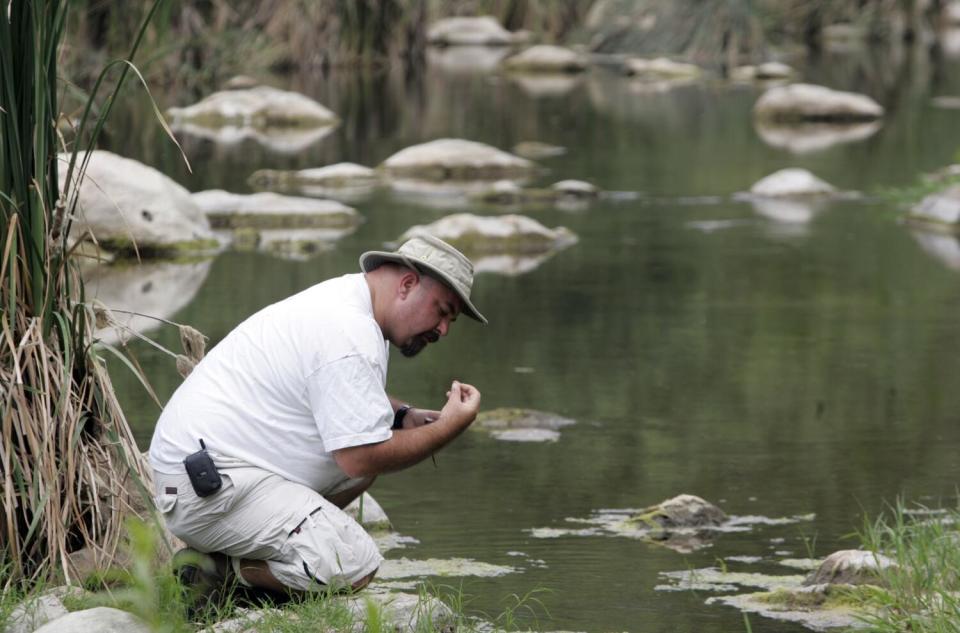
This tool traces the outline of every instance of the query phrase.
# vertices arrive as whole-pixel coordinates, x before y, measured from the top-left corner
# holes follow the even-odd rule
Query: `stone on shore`
[[[754,107],[754,114],[757,118],[782,122],[801,122],[808,121],[845,123],[874,120],[882,117],[884,113],[883,107],[869,97],[855,93],[839,91],[816,85],[798,83],[785,86],[779,86],[769,89],[759,98]]]
[[[504,65],[508,70],[529,73],[576,73],[584,71],[587,65],[583,56],[569,49],[551,45],[537,45],[529,48],[516,55],[508,58],[504,61]]]
[[[367,610],[366,604],[368,600],[381,608],[384,622],[388,625],[380,629],[397,633],[415,633],[425,631],[453,631],[456,627],[456,617],[450,608],[438,598],[398,592],[377,591],[374,586],[354,597],[345,599],[346,606],[359,622],[366,622]]]
[[[80,187],[76,215],[70,235],[76,240],[87,239],[88,231],[106,251],[126,256],[167,257],[180,254],[215,250],[220,246],[203,213],[185,188],[154,168],[104,150],[94,150],[90,158],[84,179]],[[61,155],[59,173],[61,191],[65,184],[68,156]],[[79,152],[72,187],[86,153]]]
[[[827,195],[835,193],[836,189],[828,183],[818,178],[807,170],[798,168],[786,168],[778,171],[760,180],[751,187],[750,193],[756,196],[775,198],[781,198],[810,197]]]
[[[514,34],[504,28],[495,17],[487,16],[464,16],[445,18],[438,20],[430,25],[427,30],[427,39],[430,44],[445,46],[505,46],[514,43],[517,38]]]
[[[809,575],[803,582],[804,586],[831,584],[862,585],[861,584],[879,585],[883,582],[880,575],[882,570],[895,565],[894,561],[881,554],[873,552],[860,550],[840,550],[829,555],[814,572]]]
[[[339,120],[334,113],[316,101],[301,94],[266,86],[257,86],[252,88],[219,91],[190,106],[169,108],[168,113],[174,125],[184,122],[211,128],[230,126],[249,127],[261,129],[280,127],[320,127],[335,125]]]
[[[289,229],[294,228],[331,228],[354,227],[360,222],[360,217],[354,209],[336,201],[282,195],[269,192],[250,194],[237,194],[219,190],[209,190],[193,194],[192,199],[206,215],[213,228],[225,228]]]
[[[631,518],[632,521],[654,528],[666,530],[681,528],[694,528],[715,527],[724,523],[728,517],[721,509],[697,496],[688,494],[682,494],[642,510]]]
[[[456,180],[490,180],[522,178],[532,175],[537,166],[532,162],[482,143],[466,140],[445,138],[405,148],[385,160],[381,167],[388,176],[395,178],[411,178],[433,181]]]
[[[152,629],[141,619],[128,612],[108,607],[98,607],[90,609],[73,612],[56,619],[36,629],[34,633],[151,633]]]
[[[20,603],[6,616],[6,622],[3,629],[3,633],[31,633],[52,621],[62,617],[69,613],[63,603],[63,598],[69,595],[76,595],[84,591],[76,587],[60,586],[43,592]]]
[[[430,235],[442,239],[469,254],[524,253],[537,253],[562,248],[576,242],[577,238],[569,229],[562,227],[550,229],[529,217],[513,214],[494,216],[482,216],[465,213],[448,215],[430,224],[411,227],[397,241],[402,242],[419,235]]]
[[[624,64],[624,69],[626,73],[637,78],[655,80],[679,80],[696,79],[702,76],[703,72],[701,68],[693,64],[677,62],[664,57],[654,59],[634,58],[627,59]]]
[[[924,228],[935,230],[954,232],[960,230],[960,185],[953,185],[941,191],[927,195],[920,202],[910,209],[907,220]]]

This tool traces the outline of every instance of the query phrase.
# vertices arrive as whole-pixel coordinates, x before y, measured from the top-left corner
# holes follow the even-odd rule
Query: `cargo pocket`
[[[167,515],[172,512],[177,502],[177,493],[165,493],[154,496],[154,502],[156,507],[161,514]]]

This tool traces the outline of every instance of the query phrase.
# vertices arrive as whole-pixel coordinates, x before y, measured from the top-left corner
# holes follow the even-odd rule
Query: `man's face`
[[[460,312],[461,304],[459,296],[444,284],[426,275],[421,274],[418,281],[411,287],[399,315],[399,330],[401,334],[394,343],[400,348],[402,354],[407,357],[414,357],[429,344],[437,342],[441,336],[445,336]]]

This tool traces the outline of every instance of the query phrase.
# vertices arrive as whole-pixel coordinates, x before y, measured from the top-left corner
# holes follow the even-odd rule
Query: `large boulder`
[[[549,251],[574,243],[578,238],[568,229],[562,226],[551,230],[530,217],[512,214],[493,216],[482,216],[465,213],[448,215],[430,224],[413,226],[400,237],[400,243],[415,236],[430,235],[443,239],[468,254],[521,253],[537,253]]]
[[[431,24],[427,30],[427,40],[433,45],[458,46],[465,45],[479,46],[505,46],[513,43],[516,38],[514,34],[507,30],[493,16],[461,16],[441,19]]]
[[[380,168],[389,176],[396,178],[410,178],[435,181],[452,180],[495,180],[503,178],[525,178],[537,171],[535,163],[479,142],[445,138],[405,148],[386,159]]]
[[[85,177],[80,186],[76,218],[70,233],[73,239],[82,239],[88,231],[104,249],[121,254],[164,257],[180,253],[217,249],[218,243],[204,215],[185,188],[157,170],[141,163],[103,150],[94,150],[90,157]],[[61,190],[64,186],[67,168],[63,165],[59,171]],[[78,167],[86,154],[82,151],[77,160]],[[70,159],[62,155],[61,162]]]
[[[66,596],[83,594],[83,590],[76,587],[60,586],[43,592],[20,603],[6,616],[3,633],[31,633],[52,621],[67,615],[68,611],[62,602]]]
[[[642,510],[631,518],[634,522],[641,523],[653,528],[664,529],[716,527],[724,523],[728,517],[721,509],[697,496],[688,494],[682,494]]]
[[[360,217],[354,209],[336,201],[282,195],[269,192],[250,194],[237,194],[219,190],[209,190],[193,194],[192,199],[205,214],[214,228],[242,228],[249,227],[261,229],[352,227],[359,223]]]
[[[838,91],[815,85],[799,83],[771,88],[760,97],[753,108],[756,118],[785,122],[819,121],[824,122],[850,122],[874,120],[883,117],[884,108],[867,96],[854,93]]]
[[[320,127],[335,125],[339,120],[334,113],[316,101],[301,94],[265,86],[259,86],[249,89],[227,90],[214,93],[195,104],[186,107],[169,109],[168,114],[175,125],[184,122],[211,128],[230,126],[262,129],[276,127]]]
[[[883,570],[895,565],[894,561],[881,554],[873,552],[860,550],[840,550],[829,555],[816,570],[811,573],[804,581],[804,585],[840,584],[853,585],[865,584],[878,585],[883,583],[881,576]]]
[[[798,168],[786,168],[778,171],[760,180],[751,187],[750,193],[756,196],[776,198],[787,197],[800,197],[828,195],[837,192],[833,186],[815,176],[807,170]]]
[[[942,191],[931,194],[922,199],[918,204],[911,208],[907,217],[909,221],[934,230],[957,231],[960,227],[960,185],[954,185]]]
[[[504,65],[508,70],[529,73],[575,73],[584,71],[587,65],[586,60],[579,54],[569,49],[551,45],[537,45],[529,48],[516,55],[508,58],[504,61]]]

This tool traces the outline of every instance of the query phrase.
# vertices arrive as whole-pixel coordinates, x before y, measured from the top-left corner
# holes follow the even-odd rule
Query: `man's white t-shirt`
[[[237,458],[323,493],[347,479],[330,454],[338,449],[383,441],[390,438],[393,412],[385,390],[389,346],[374,318],[369,289],[363,274],[350,274],[321,283],[263,309],[243,322],[209,352],[174,394],[159,418],[150,447],[150,462],[156,471],[171,474],[184,474],[183,458],[200,449],[200,438],[215,456]]]

